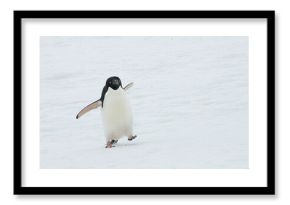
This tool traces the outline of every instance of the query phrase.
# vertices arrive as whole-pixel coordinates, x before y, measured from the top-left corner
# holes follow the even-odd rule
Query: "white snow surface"
[[[74,169],[82,168],[127,169],[143,168],[154,169],[248,169],[248,37],[244,36],[204,37],[106,37],[58,37],[42,36],[40,40],[40,168],[61,169],[65,168]],[[119,76],[124,86],[132,81],[135,85],[127,91],[129,96],[133,110],[134,124],[133,128],[138,137],[131,142],[123,137],[113,149],[105,149],[105,139],[100,109],[93,110],[76,120],[76,115],[83,107],[100,98],[102,89],[106,80],[109,76]]]

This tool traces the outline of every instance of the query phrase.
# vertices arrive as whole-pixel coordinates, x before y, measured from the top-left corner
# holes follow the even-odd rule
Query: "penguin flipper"
[[[76,119],[80,118],[81,116],[93,109],[95,109],[102,105],[102,101],[100,100],[98,100],[90,104],[85,107],[77,114]]]
[[[126,91],[133,86],[134,83],[132,82],[128,84],[124,87],[124,90]]]

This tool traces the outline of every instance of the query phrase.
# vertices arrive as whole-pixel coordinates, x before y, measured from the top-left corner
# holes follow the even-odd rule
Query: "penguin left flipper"
[[[128,84],[124,87],[124,90],[126,91],[133,86],[134,83],[132,82]]]
[[[90,104],[85,107],[77,114],[76,119],[80,118],[81,116],[93,109],[95,109],[101,106],[102,105],[102,101],[100,100],[98,100]]]

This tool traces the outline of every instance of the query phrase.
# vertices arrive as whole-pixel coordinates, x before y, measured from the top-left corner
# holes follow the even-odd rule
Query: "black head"
[[[113,90],[117,90],[121,85],[122,88],[122,84],[120,78],[116,76],[114,76],[109,78],[108,78],[106,82],[106,86],[109,88],[110,86]]]

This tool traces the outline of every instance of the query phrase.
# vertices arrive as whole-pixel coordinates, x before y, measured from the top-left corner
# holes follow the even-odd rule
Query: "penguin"
[[[133,83],[130,83],[123,88],[120,78],[116,76],[112,76],[107,79],[100,98],[96,101],[90,104],[85,107],[77,114],[76,119],[78,119],[83,115],[88,112],[99,107],[101,108],[102,117],[105,137],[106,139],[106,148],[112,148],[113,144],[117,143],[119,139],[126,136],[130,142],[138,136],[133,135],[133,128],[132,130],[133,120],[132,111],[128,97],[126,91],[133,86]]]

